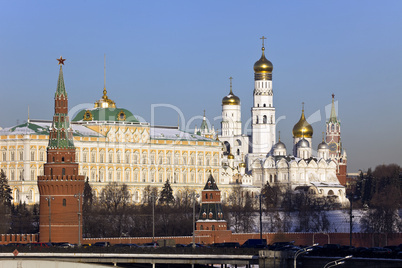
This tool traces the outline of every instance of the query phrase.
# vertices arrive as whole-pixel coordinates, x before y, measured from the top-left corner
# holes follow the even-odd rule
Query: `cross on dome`
[[[262,47],[264,47],[264,40],[268,38],[265,37],[263,36],[259,39],[262,39]]]

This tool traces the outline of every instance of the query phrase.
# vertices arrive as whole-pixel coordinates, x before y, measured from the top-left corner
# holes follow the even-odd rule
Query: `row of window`
[[[7,152],[8,151],[4,150],[2,152],[2,161],[6,162],[9,159],[9,161],[17,161],[15,160],[23,161],[24,159],[24,155],[23,150],[18,150],[17,152],[13,151],[10,151],[9,154],[9,158],[7,156]],[[37,155],[36,151],[31,151],[30,154],[30,159],[25,159],[27,160],[36,161],[34,160],[45,161],[45,153],[44,151],[40,151],[39,154],[39,159],[36,157]],[[17,155],[18,157],[18,158],[16,157]]]
[[[202,170],[197,172],[193,171],[189,172],[185,171],[177,171],[173,172],[169,170],[167,171],[162,170],[162,171],[151,170],[151,171],[135,169],[132,173],[128,170],[123,172],[119,170],[115,171],[111,170],[106,171],[102,170],[96,171],[91,171],[88,173],[85,169],[82,174],[87,177],[88,176],[89,180],[95,182],[110,182],[114,181],[129,182],[148,182],[153,183],[157,182],[162,183],[168,180],[173,183],[203,183],[207,179]],[[214,172],[213,175],[218,181],[218,172]]]
[[[99,152],[99,154],[93,150],[89,155],[88,152],[82,152],[82,162],[87,163],[89,159],[91,163],[95,163],[98,159],[100,163],[115,163],[113,160],[116,160],[116,163],[123,163],[130,164],[130,160],[134,164],[153,164],[168,165],[172,164],[179,165],[204,165],[208,166],[212,164],[213,165],[218,165],[218,156],[215,154],[212,158],[210,154],[207,154],[205,158],[203,153],[195,154],[191,154],[189,158],[186,154],[182,155],[178,154],[175,154],[172,160],[172,153],[167,153],[166,156],[163,154],[159,154],[156,158],[156,154],[152,152],[149,156],[147,152],[140,154],[136,152],[132,154],[130,153],[124,153],[124,160],[121,153],[116,154],[112,153]],[[80,153],[76,153],[77,161],[80,161],[79,154]],[[90,159],[87,157],[90,156]]]

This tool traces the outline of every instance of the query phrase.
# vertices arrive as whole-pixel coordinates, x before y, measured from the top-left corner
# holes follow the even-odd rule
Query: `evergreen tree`
[[[160,194],[159,201],[162,204],[167,204],[167,205],[175,203],[174,202],[174,200],[173,191],[169,182],[169,180],[166,180],[165,184]]]
[[[93,199],[92,187],[90,186],[88,176],[87,178],[84,185],[84,189],[83,206],[83,211],[86,212],[89,210],[91,205],[92,205]]]
[[[11,205],[12,196],[12,192],[10,186],[8,185],[8,181],[6,176],[3,170],[1,170],[0,175],[0,203],[4,205],[9,206]]]

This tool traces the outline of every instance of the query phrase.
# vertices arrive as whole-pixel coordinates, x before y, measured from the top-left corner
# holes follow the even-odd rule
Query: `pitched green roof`
[[[56,96],[63,96],[67,97],[67,94],[65,88],[64,80],[63,75],[62,66],[60,65],[59,75],[57,85],[57,89],[55,95]]]

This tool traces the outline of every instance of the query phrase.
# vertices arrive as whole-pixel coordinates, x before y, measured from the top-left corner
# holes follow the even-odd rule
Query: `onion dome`
[[[234,155],[230,153],[228,156],[228,159],[234,159]]]
[[[274,145],[274,150],[281,149],[286,149],[286,147],[284,143],[280,141],[277,141],[279,142]]]
[[[297,148],[309,148],[310,146],[309,142],[305,139],[304,138],[300,140],[299,140],[297,144]]]
[[[318,150],[322,149],[329,150],[329,148],[328,144],[324,141],[318,145]]]
[[[242,163],[239,163],[239,167],[244,168],[246,167],[246,164],[244,162],[240,162]]]
[[[230,93],[222,99],[222,105],[240,105],[240,98],[233,94],[232,89],[232,77],[230,77]]]
[[[322,142],[318,145],[318,149],[316,150],[321,150],[319,149],[323,150],[321,149],[329,150],[329,146],[325,141],[325,135],[323,131],[322,136]]]
[[[295,138],[302,138],[306,137],[307,138],[311,138],[313,135],[313,129],[311,125],[309,124],[305,118],[304,111],[304,102],[303,105],[302,114],[300,120],[294,125],[292,133]]]
[[[275,150],[280,149],[285,149],[286,151],[286,147],[284,143],[282,142],[281,141],[280,136],[280,132],[279,130],[279,133],[278,137],[279,135],[278,142],[274,145],[273,149]]]
[[[266,59],[265,54],[265,49],[263,45],[262,50],[262,55],[260,59],[254,64],[254,72],[257,73],[272,73],[273,69],[273,65],[270,61]]]

